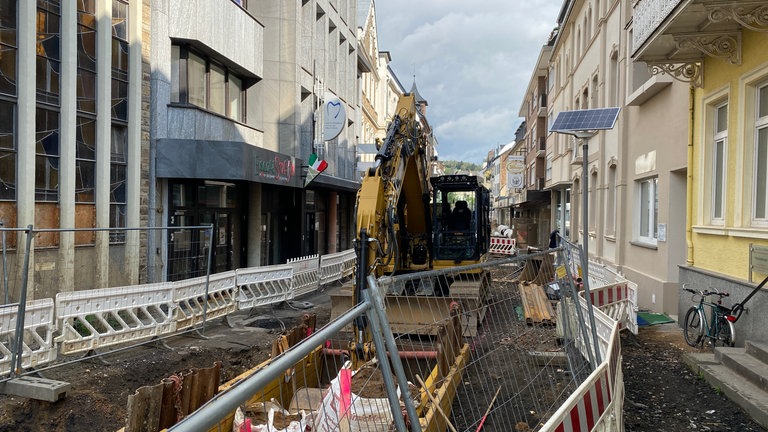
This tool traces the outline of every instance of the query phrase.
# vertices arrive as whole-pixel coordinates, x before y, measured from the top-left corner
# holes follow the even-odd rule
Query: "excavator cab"
[[[455,264],[463,263],[468,264],[481,261],[488,249],[490,234],[490,223],[489,219],[490,207],[489,191],[479,181],[477,176],[467,175],[447,175],[431,178],[432,192],[432,222],[433,230],[432,237],[433,261],[449,261]]]

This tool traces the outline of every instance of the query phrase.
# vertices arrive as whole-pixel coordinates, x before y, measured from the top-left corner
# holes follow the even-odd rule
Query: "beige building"
[[[677,313],[677,266],[685,261],[685,198],[688,86],[669,79],[650,75],[645,64],[632,63],[630,41],[632,37],[632,7],[627,2],[603,0],[566,0],[561,10],[548,72],[549,125],[561,111],[614,107],[621,108],[613,129],[598,131],[586,140],[562,133],[549,133],[547,137],[547,159],[551,159],[551,174],[545,184],[552,192],[552,224],[573,241],[587,242],[590,257],[615,267],[639,285],[639,307],[672,313]],[[583,172],[584,145],[588,146],[587,171]],[[583,221],[583,205],[585,197],[588,204],[587,222]],[[587,196],[583,192],[583,181],[587,181]]]
[[[519,112],[520,116],[524,118],[521,145],[514,151],[523,157],[522,181],[510,193],[513,198],[512,210],[513,214],[512,223],[519,232],[525,234],[518,236],[518,245],[540,248],[547,248],[550,230],[551,206],[550,190],[545,190],[547,177],[551,172],[546,169],[551,166],[552,158],[546,154],[546,141],[548,128],[547,119],[547,75],[552,47],[546,44],[541,50],[527,87]],[[507,162],[508,172],[512,176],[511,165]]]

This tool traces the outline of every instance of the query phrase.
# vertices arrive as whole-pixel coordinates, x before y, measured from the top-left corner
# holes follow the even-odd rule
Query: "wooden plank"
[[[535,284],[526,284],[524,283],[519,285],[525,319],[527,324],[543,324],[550,325],[554,324],[554,312],[550,303],[544,291],[543,287]]]

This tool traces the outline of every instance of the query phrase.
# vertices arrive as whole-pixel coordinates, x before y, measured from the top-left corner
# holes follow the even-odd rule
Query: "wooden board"
[[[527,284],[521,283],[519,285],[521,297],[523,305],[523,312],[527,324],[537,324],[554,325],[554,312],[550,303],[542,286],[534,284]]]

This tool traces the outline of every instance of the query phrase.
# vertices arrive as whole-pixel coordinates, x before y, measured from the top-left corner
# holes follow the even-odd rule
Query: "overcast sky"
[[[562,0],[375,0],[379,50],[391,52],[391,66],[406,91],[410,90],[415,74],[418,91],[428,101],[427,118],[435,130],[440,160],[458,160],[480,164],[490,149],[513,141],[515,131],[522,120],[518,115],[524,93],[541,49],[555,26]]]

